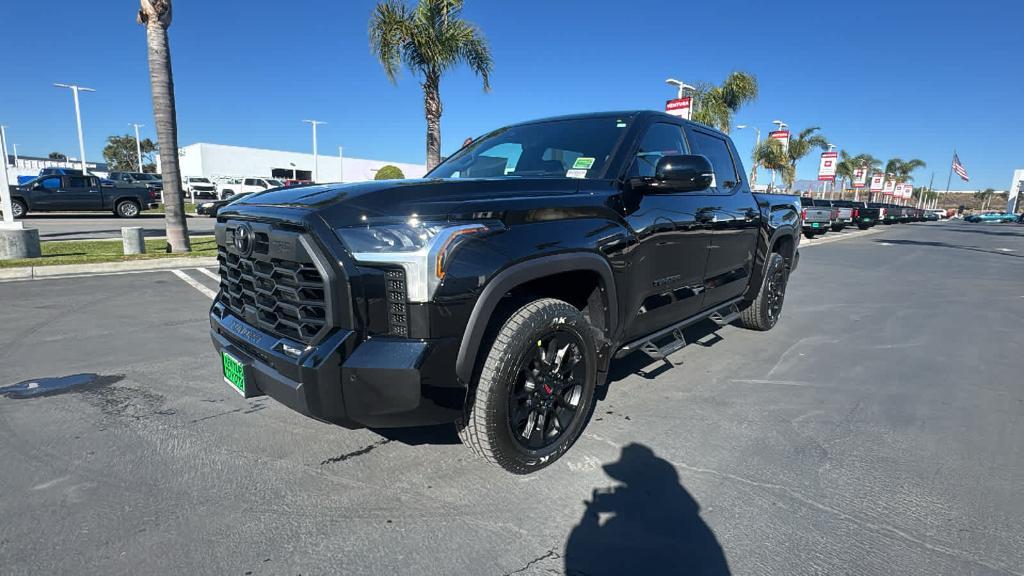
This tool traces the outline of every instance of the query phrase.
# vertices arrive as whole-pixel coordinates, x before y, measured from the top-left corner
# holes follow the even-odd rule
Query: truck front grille
[[[328,324],[327,287],[323,276],[294,232],[281,232],[269,230],[255,233],[251,253],[243,255],[233,245],[234,229],[229,222],[223,243],[219,243],[218,254],[221,282],[219,300],[230,312],[247,323],[267,333],[309,344]],[[291,258],[282,258],[280,254],[271,253],[271,240],[285,252]],[[275,237],[279,233],[283,238]]]

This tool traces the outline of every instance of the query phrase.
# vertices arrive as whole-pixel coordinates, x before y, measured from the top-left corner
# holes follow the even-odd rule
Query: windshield
[[[622,119],[612,116],[551,121],[508,127],[493,132],[473,142],[434,169],[428,176],[434,178],[514,178],[518,177],[585,178],[599,178],[603,176],[607,163],[626,130],[630,119]]]
[[[194,177],[189,179],[190,182],[201,183],[210,183],[210,182],[207,178],[195,177]]]
[[[133,173],[132,175],[135,179],[140,180],[153,181],[160,180],[154,174],[146,173]]]
[[[275,187],[282,187],[283,185],[282,181],[271,179],[266,180],[266,181],[270,186]]]

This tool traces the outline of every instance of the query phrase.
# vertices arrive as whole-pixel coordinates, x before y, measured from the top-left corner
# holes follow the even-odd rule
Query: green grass
[[[160,204],[158,208],[143,211],[142,214],[165,214],[164,204]],[[196,211],[196,203],[186,202],[185,201],[184,206],[185,212],[194,214]]]
[[[147,253],[138,255],[124,255],[122,240],[98,241],[46,241],[41,243],[41,258],[0,260],[0,268],[24,266],[34,266],[97,263],[152,259],[172,257],[216,257],[216,240],[212,237],[198,237],[191,240],[192,252],[185,254],[166,252],[166,241],[162,239],[149,239],[145,241]]]

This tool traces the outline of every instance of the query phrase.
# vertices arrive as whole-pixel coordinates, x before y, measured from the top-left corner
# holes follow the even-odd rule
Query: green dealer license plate
[[[223,372],[225,382],[229,384],[244,397],[246,394],[246,387],[243,364],[235,358],[225,352],[222,352]]]
[[[812,223],[812,228],[817,228],[819,227],[819,223]]]

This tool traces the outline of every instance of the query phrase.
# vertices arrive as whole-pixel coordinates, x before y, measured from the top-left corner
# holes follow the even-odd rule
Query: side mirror
[[[653,180],[650,184],[652,191],[677,192],[688,192],[706,190],[714,184],[714,170],[708,158],[702,155],[668,155],[660,158],[656,166]]]

